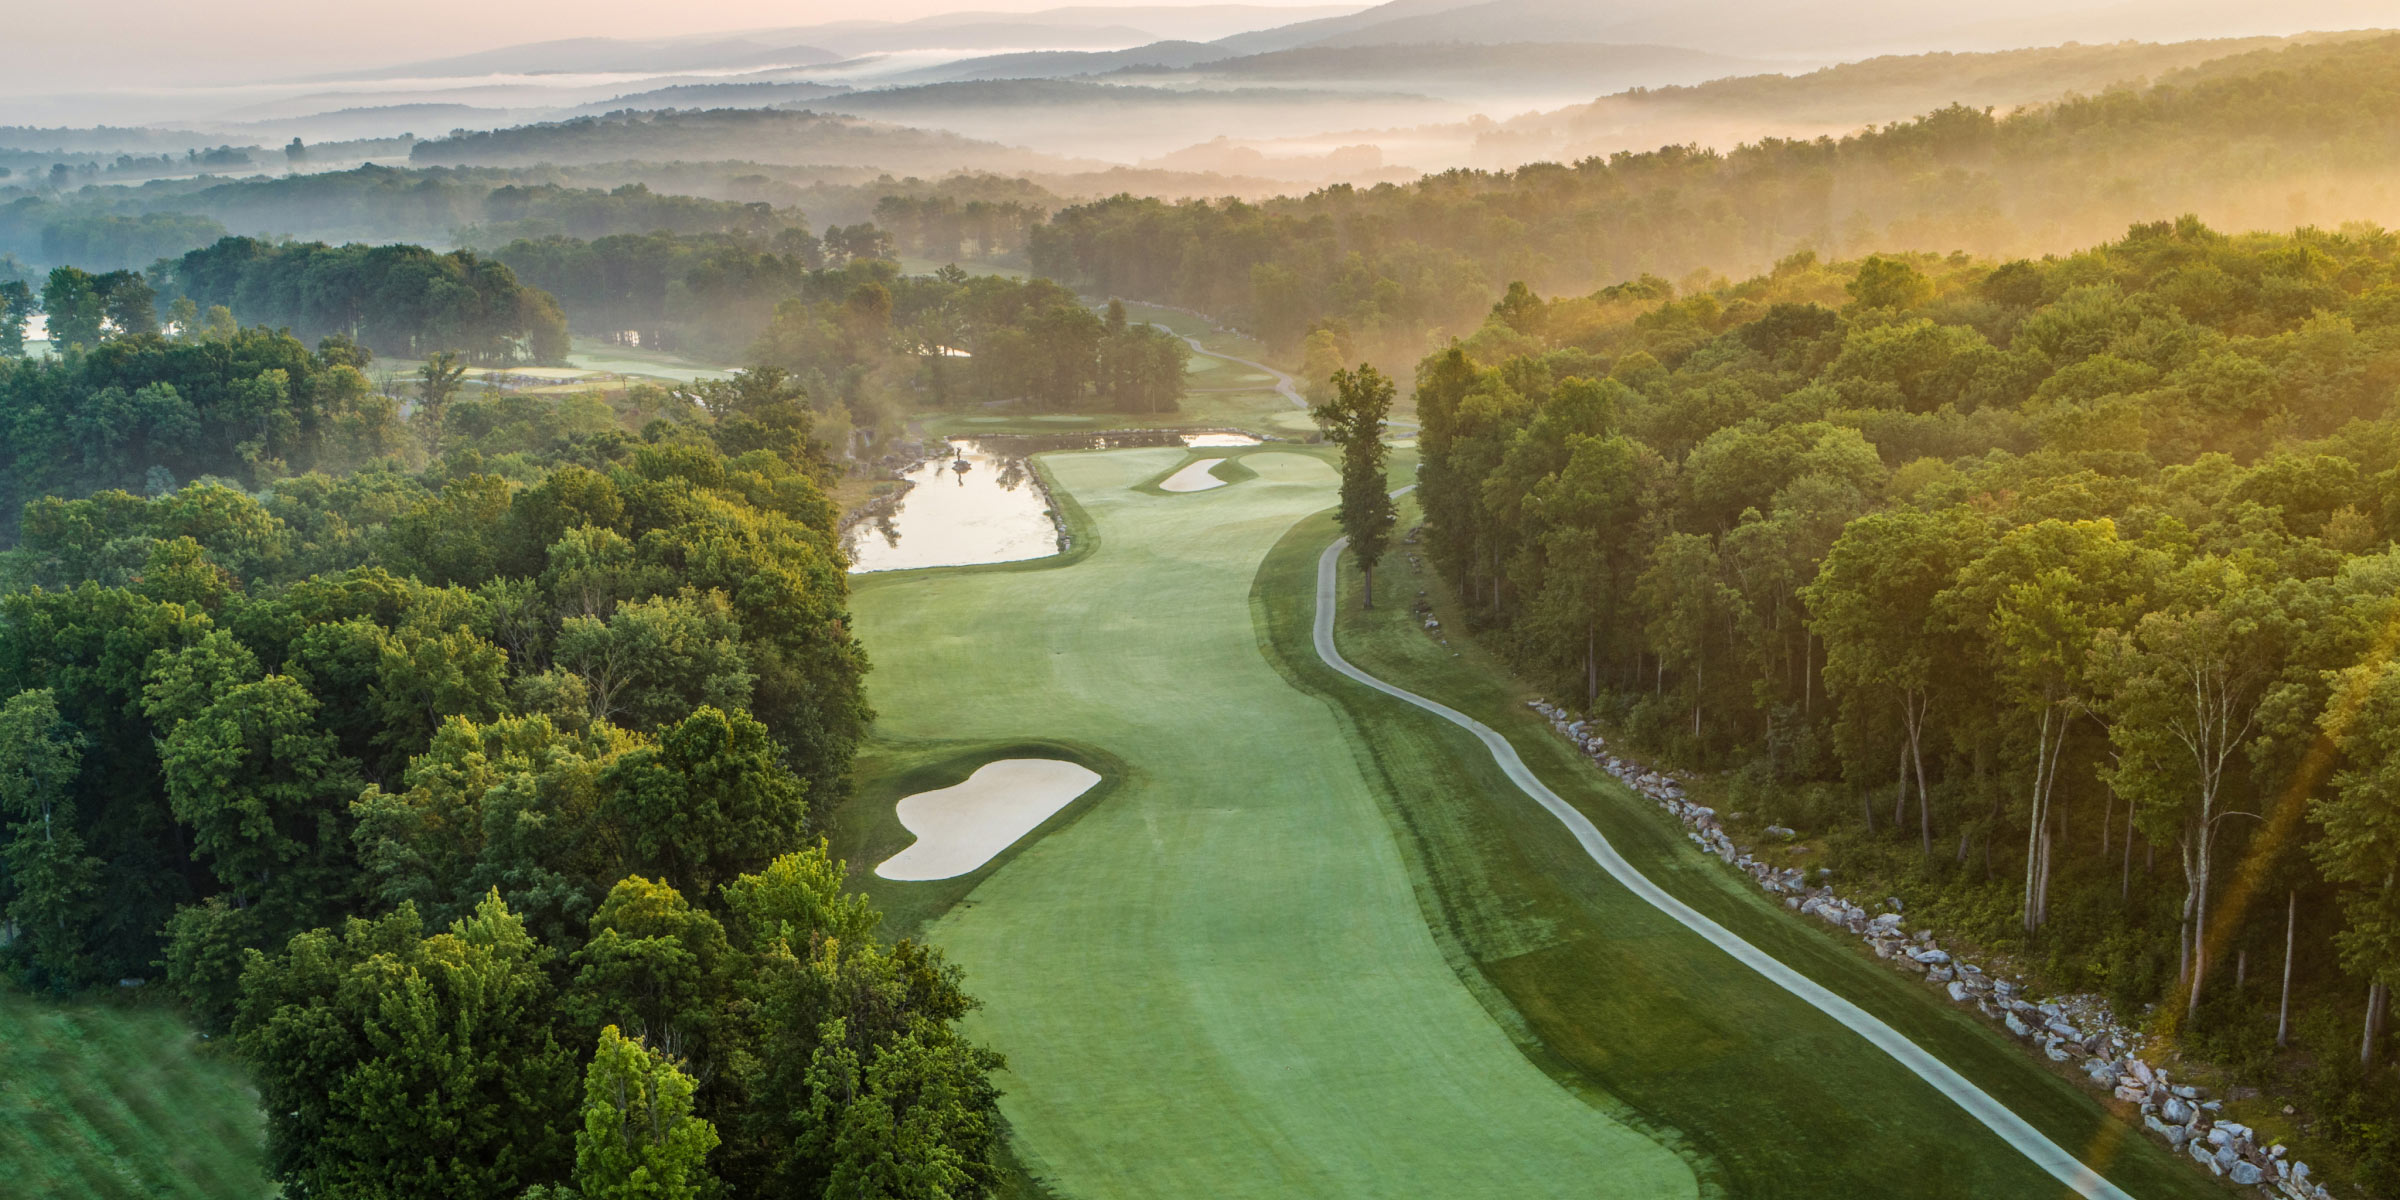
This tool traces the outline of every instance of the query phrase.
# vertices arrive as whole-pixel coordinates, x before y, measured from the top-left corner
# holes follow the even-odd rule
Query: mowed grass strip
[[[2060,1186],[1940,1094],[1853,1034],[1688,933],[1606,877],[1556,821],[1512,785],[1465,730],[1338,677],[1318,663],[1309,639],[1317,558],[1339,531],[1322,515],[1295,527],[1261,569],[1258,597],[1278,656],[1297,683],[1337,699],[1366,734],[1419,871],[1463,953],[1525,1022],[1539,1058],[1556,1072],[1585,1079],[1692,1141],[1713,1187],[1737,1196],[2057,1196]],[[1747,940],[1884,1019],[2137,1196],[2224,1196],[2225,1189],[2125,1123],[2090,1096],[1921,983],[1871,958],[1856,942],[1787,913],[1747,880],[1691,846],[1674,820],[1585,761],[1522,704],[1531,694],[1463,635],[1443,646],[1410,611],[1420,589],[1441,596],[1429,567],[1411,568],[1404,545],[1377,572],[1378,609],[1360,610],[1355,557],[1345,555],[1337,636],[1344,655],[1364,670],[1465,711],[1508,736],[1545,782],[1591,817],[1623,855],[1659,884]],[[1403,501],[1403,526],[1415,520],[1413,499]]]
[[[262,1162],[263,1125],[255,1093],[231,1059],[202,1044],[179,1017],[165,1007],[131,1002],[37,998],[0,987],[0,1195],[35,1197],[255,1197],[275,1194]]]
[[[1209,492],[1171,496],[1135,490],[1185,456],[1170,449],[1048,456],[1043,462],[1098,536],[1096,551],[1072,566],[1043,570],[930,572],[860,579],[852,610],[876,668],[874,701],[882,716],[862,765],[930,781],[971,769],[972,752],[1045,739],[1120,763],[1106,795],[1040,833],[945,910],[916,898],[943,887],[861,879],[888,909],[923,918],[987,1005],[971,1025],[1011,1060],[1003,1104],[1024,1166],[1061,1193],[1135,1196],[1692,1195],[1698,1182],[1681,1158],[1537,1068],[1464,985],[1427,926],[1401,846],[1362,767],[1362,749],[1329,705],[1290,687],[1263,654],[1249,596],[1261,559],[1295,521],[1332,503],[1335,478],[1322,459],[1280,451],[1243,456],[1255,479]],[[891,783],[861,774],[861,803],[889,803]],[[878,843],[871,816],[838,825]]]

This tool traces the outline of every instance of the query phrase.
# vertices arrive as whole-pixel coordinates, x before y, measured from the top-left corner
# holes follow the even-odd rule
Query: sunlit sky
[[[0,7],[0,91],[20,93],[30,87],[86,91],[145,85],[279,80],[359,67],[430,59],[521,43],[573,37],[642,37],[804,26],[844,20],[905,20],[955,11],[1032,12],[1062,7],[1061,0],[840,0],[692,0],[668,5],[652,0],[367,0],[328,4],[321,0],[116,0],[109,4],[13,3]],[[1176,7],[1119,0],[1077,0],[1081,8]],[[1320,5],[1340,0],[1241,0],[1262,8]]]

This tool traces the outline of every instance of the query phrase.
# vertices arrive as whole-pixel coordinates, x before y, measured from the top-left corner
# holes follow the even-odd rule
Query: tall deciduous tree
[[[1396,517],[1384,466],[1388,451],[1382,429],[1395,395],[1394,385],[1370,364],[1353,371],[1339,371],[1333,376],[1334,396],[1329,402],[1312,407],[1311,414],[1328,440],[1342,449],[1340,496],[1337,517],[1364,575],[1364,607],[1372,608],[1373,572],[1387,548]]]
[[[276,1178],[297,1196],[505,1196],[566,1177],[573,1161],[575,1058],[561,1045],[556,999],[545,966],[550,957],[495,894],[447,931],[426,935],[413,906],[374,922],[352,919],[343,928],[299,934],[282,953],[251,957],[234,1028],[238,1046],[255,1074],[267,1120],[269,1161]]]
[[[635,1039],[626,1039],[613,1024],[601,1030],[595,1055],[585,1073],[581,1128],[575,1138],[575,1185],[587,1198],[696,1198],[713,1186],[704,1163],[721,1139],[713,1125],[694,1113],[695,1082],[670,1060]]]
[[[33,292],[24,281],[10,280],[0,283],[0,356],[21,357],[27,352],[25,336],[30,316],[39,310]]]
[[[1850,705],[1866,703],[1871,695],[1896,705],[1918,792],[1922,850],[1930,858],[1931,839],[1924,752],[1928,714],[1952,639],[1936,601],[1980,548],[1985,536],[1980,524],[1959,515],[1902,510],[1865,516],[1849,524],[1832,548],[1813,583],[1802,591],[1815,629],[1825,642],[1825,675],[1828,688]]]
[[[613,761],[602,780],[607,806],[625,829],[634,868],[662,877],[686,894],[707,895],[745,870],[756,870],[797,840],[805,814],[805,785],[781,763],[781,751],[763,725],[745,714],[704,707],[660,733],[658,745],[629,752]]]
[[[2204,558],[2182,567],[2164,582],[2164,604],[2141,617],[2130,630],[2103,630],[2095,647],[2099,690],[2118,754],[2108,782],[2159,834],[2171,834],[2180,849],[2186,885],[2182,914],[2187,984],[2187,1016],[2197,1011],[2207,967],[2209,901],[2220,825],[2233,816],[2258,817],[2225,809],[2228,778],[2240,768],[2281,643],[2281,615],[2269,594],[2224,559]]]
[[[94,276],[73,266],[61,266],[51,270],[43,290],[42,303],[51,345],[60,350],[79,345],[88,349],[99,346],[105,314],[105,300]]]
[[[335,737],[317,723],[318,702],[296,681],[283,675],[231,687],[198,713],[174,726],[160,752],[174,816],[194,830],[193,848],[240,907],[258,906],[264,929],[280,934],[313,923],[324,911],[345,901],[351,888],[350,804],[362,785],[355,764],[340,755]]]
[[[443,350],[431,354],[418,371],[419,388],[417,418],[424,430],[424,438],[429,452],[438,454],[447,405],[462,387],[467,368],[455,351]]]
[[[2349,886],[2340,893],[2345,927],[2335,939],[2345,967],[2368,982],[2368,1006],[2360,1053],[2362,1065],[2373,1066],[2393,983],[2400,982],[2400,664],[2378,659],[2342,672],[2324,723],[2326,733],[2341,743],[2349,765],[2334,776],[2331,795],[2319,798],[2311,808],[2324,833],[2313,850],[2328,881]]]
[[[0,707],[0,822],[9,834],[0,856],[8,871],[0,886],[6,919],[18,934],[1,953],[45,984],[68,988],[86,977],[86,936],[100,902],[101,862],[86,853],[76,824],[72,790],[81,766],[82,738],[62,720],[52,692],[41,689],[19,692]]]

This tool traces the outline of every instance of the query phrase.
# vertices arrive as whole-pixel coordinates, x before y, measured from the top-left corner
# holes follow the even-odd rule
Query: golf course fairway
[[[971,1029],[1010,1059],[1002,1105],[1017,1160],[1042,1186],[1068,1196],[1574,1195],[2057,1196],[2069,1190],[1947,1096],[1859,1035],[1613,881],[1465,730],[1336,675],[1309,649],[1318,561],[1333,537],[1334,472],[1318,457],[1270,449],[1242,454],[1243,486],[1176,496],[1146,486],[1186,456],[1168,449],[1046,455],[1040,462],[1077,527],[1076,551],[1056,560],[860,577],[852,610],[875,665],[878,724],[834,833],[854,867],[881,862],[911,841],[891,809],[900,797],[955,785],[993,759],[1074,758],[1104,780],[986,865],[950,881],[859,880],[899,925],[942,945],[984,1004]],[[1782,913],[1687,846],[1649,807],[1609,799],[1589,767],[1535,738],[1515,740],[1532,761],[1672,893],[1901,1031],[2131,1192],[2208,1195],[2208,1182],[2124,1131],[2098,1104],[1926,990]],[[1342,636],[1418,688],[1484,687],[1392,605]],[[1479,717],[1523,730],[1521,702],[1474,697]]]
[[[860,579],[853,612],[877,668],[878,744],[941,747],[1042,736],[1101,746],[1129,766],[1108,797],[1019,850],[926,933],[968,972],[968,985],[985,1003],[973,1031],[1009,1056],[1003,1107],[1026,1168],[1068,1195],[1693,1195],[1697,1181],[1679,1157],[1537,1070],[1462,984],[1428,931],[1395,840],[1330,708],[1289,686],[1261,654],[1248,597],[1258,562],[1295,520],[1332,502],[1335,474],[1320,459],[1283,452],[1244,456],[1259,477],[1241,487],[1175,497],[1133,490],[1185,455],[1171,449],[1049,456],[1044,463],[1096,527],[1097,552],[1067,568],[910,572]],[[873,881],[878,897],[911,886]]]

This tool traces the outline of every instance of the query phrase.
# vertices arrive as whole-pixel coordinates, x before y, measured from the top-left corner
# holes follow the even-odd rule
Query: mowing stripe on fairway
[[[1315,650],[1330,668],[1362,684],[1438,716],[1476,735],[1512,782],[1566,826],[1588,855],[1625,888],[1766,978],[1858,1034],[1946,1095],[2032,1162],[2085,1198],[2125,1199],[2129,1196],[1958,1072],[1868,1012],[1755,947],[1657,886],[1617,852],[1591,821],[1552,791],[1532,772],[1505,737],[1466,714],[1386,682],[1348,663],[1334,643],[1338,561],[1349,540],[1341,537],[1328,547],[1319,562],[1314,633]]]

